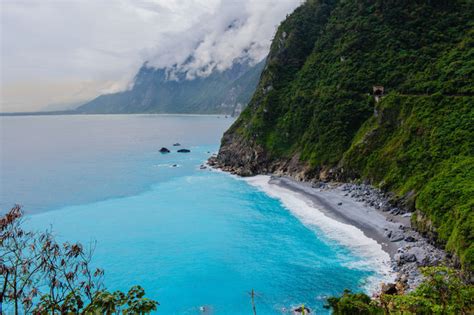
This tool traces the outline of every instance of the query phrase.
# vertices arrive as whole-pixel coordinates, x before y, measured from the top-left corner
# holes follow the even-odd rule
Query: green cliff
[[[224,135],[217,161],[223,168],[244,175],[273,172],[286,173],[303,179],[364,180],[392,193],[394,201],[416,210],[413,221],[416,227],[455,255],[466,269],[473,270],[474,259],[474,1],[408,0],[309,0],[286,18],[277,31],[258,86],[249,105],[232,127]],[[373,94],[373,86],[383,86],[385,92],[378,102]]]

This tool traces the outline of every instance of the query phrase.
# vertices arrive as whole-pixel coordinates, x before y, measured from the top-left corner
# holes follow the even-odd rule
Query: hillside
[[[177,78],[170,79],[168,73],[170,69],[163,68],[157,69],[144,64],[136,75],[132,89],[118,93],[102,95],[76,109],[77,113],[97,114],[122,113],[191,113],[214,114],[227,114],[231,115],[240,113],[241,109],[247,105],[255,89],[265,61],[252,65],[247,62],[234,64],[230,69],[222,72],[215,71],[207,77],[199,77],[192,80],[185,79],[187,73],[180,73]]]
[[[217,161],[223,168],[241,175],[275,172],[289,174],[304,180],[363,180],[392,193],[394,201],[414,210],[413,223],[423,233],[455,255],[466,270],[472,270],[474,262],[474,111],[474,1],[453,1],[363,0],[352,1],[332,0],[309,0],[288,17],[280,26],[276,34],[257,89],[248,107],[223,137]],[[373,86],[384,86],[384,95],[378,103],[373,94]]]

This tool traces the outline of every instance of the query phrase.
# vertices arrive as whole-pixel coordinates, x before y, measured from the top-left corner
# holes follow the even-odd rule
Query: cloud
[[[284,17],[300,4],[300,0],[120,0],[113,1],[97,0],[42,1],[36,0],[4,0],[0,2],[1,25],[0,29],[1,51],[0,67],[1,111],[34,110],[54,102],[58,99],[54,87],[59,87],[56,92],[63,95],[62,99],[80,100],[106,92],[111,92],[126,88],[142,63],[149,60],[149,65],[157,67],[174,67],[174,71],[186,72],[188,79],[206,75],[215,70],[222,71],[229,67],[236,58],[246,58],[253,61],[261,60],[266,54],[277,26]],[[87,82],[88,89],[72,89],[68,95],[68,88],[74,82]],[[41,82],[41,86],[50,86],[38,98],[38,89],[31,89],[33,82]],[[15,98],[23,83],[25,96]],[[14,85],[16,93],[8,92]],[[75,90],[88,90],[81,94]]]
[[[257,62],[263,59],[268,52],[272,37],[278,25],[301,1],[268,0],[262,1],[245,0],[239,1],[217,1],[214,8],[205,13],[184,32],[162,33],[159,43],[147,58],[149,65],[157,67],[168,67],[175,64],[175,72],[186,72],[188,80],[200,76],[206,76],[216,70],[223,71],[230,68],[235,59],[247,59],[252,62]]]

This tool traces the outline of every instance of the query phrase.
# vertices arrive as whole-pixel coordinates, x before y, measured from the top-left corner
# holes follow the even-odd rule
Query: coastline
[[[305,199],[309,200],[314,211],[320,211],[326,216],[343,224],[350,225],[361,231],[365,237],[375,241],[390,258],[388,264],[392,277],[387,275],[382,278],[382,286],[374,292],[388,290],[395,287],[399,291],[409,291],[416,288],[423,278],[418,267],[436,265],[446,260],[446,253],[431,244],[417,232],[411,228],[410,219],[411,213],[407,213],[400,209],[392,206],[381,192],[371,186],[337,182],[327,183],[322,182],[314,184],[308,182],[298,181],[290,177],[273,175],[268,177],[268,182],[270,186],[283,188],[300,195]],[[384,270],[384,266],[379,266],[380,270]]]
[[[367,278],[363,287],[368,293],[373,294],[379,291],[379,286],[380,282],[393,282],[396,276],[391,267],[391,260],[390,256],[377,241],[364,234],[363,231],[354,225],[328,214],[327,208],[315,203],[309,196],[296,189],[281,184],[279,178],[271,177],[267,175],[259,175],[252,177],[237,178],[244,181],[273,198],[278,199],[285,208],[303,224],[315,232],[318,236],[337,243],[342,246],[348,249],[350,253],[356,256],[357,260],[353,262],[348,262],[347,267],[357,269],[374,271],[374,274]]]
[[[430,243],[428,239],[424,237],[411,227],[411,213],[405,209],[397,207],[392,205],[388,196],[371,185],[337,182],[312,182],[296,179],[290,176],[271,174],[245,177],[237,176],[249,182],[256,177],[266,176],[270,191],[278,188],[287,190],[307,201],[315,212],[320,212],[330,219],[350,226],[362,232],[364,237],[375,242],[384,253],[389,257],[387,266],[378,266],[379,271],[386,267],[393,277],[384,276],[372,293],[389,292],[395,290],[399,292],[410,291],[416,288],[423,279],[418,267],[445,264],[450,264],[446,252]],[[214,154],[207,162],[209,166],[229,173],[236,174],[232,170],[222,169]],[[274,197],[281,199],[276,193]]]

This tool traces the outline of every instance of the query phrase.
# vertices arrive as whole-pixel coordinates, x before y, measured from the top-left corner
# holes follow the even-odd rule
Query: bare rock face
[[[245,139],[236,133],[230,133],[228,132],[223,135],[222,144],[216,159],[215,160],[215,166],[222,168],[222,170],[227,171],[242,176],[250,176],[262,173],[267,173],[270,171],[267,169],[268,159],[262,148],[254,143]]]
[[[318,172],[312,168],[306,163],[301,161],[299,154],[295,154],[291,159],[275,159],[268,155],[266,151],[261,146],[255,142],[244,138],[236,132],[229,131],[224,134],[219,152],[216,158],[210,160],[210,165],[240,176],[251,176],[260,174],[288,175],[298,180],[303,181],[311,181],[318,177]]]

